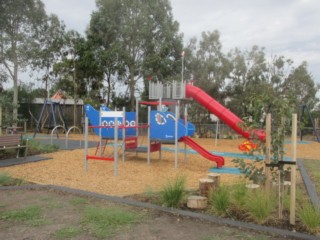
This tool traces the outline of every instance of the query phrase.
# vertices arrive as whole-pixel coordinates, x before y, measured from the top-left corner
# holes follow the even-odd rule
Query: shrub
[[[245,183],[240,183],[242,184],[233,185],[232,188],[232,201],[231,199],[232,204],[238,208],[242,209],[245,204],[247,192],[248,188],[247,190]]]
[[[20,186],[25,184],[25,183],[24,179],[15,179],[11,177],[8,173],[4,172],[0,172],[0,186]]]
[[[320,209],[316,209],[309,203],[307,204],[305,204],[297,209],[297,214],[299,218],[304,226],[309,232],[314,233],[320,230]]]
[[[185,177],[181,175],[179,175],[173,182],[169,182],[165,184],[162,192],[162,196],[161,196],[163,204],[167,206],[168,207],[174,207],[174,208],[178,207],[181,202],[183,198],[183,195],[185,191]]]
[[[53,144],[54,145],[48,144],[42,144],[38,141],[30,139],[28,143],[28,154],[37,153],[49,153],[57,151],[59,148],[58,146]]]
[[[9,175],[9,174],[4,172],[0,172],[0,186],[4,186],[9,185],[13,182],[13,180]]]
[[[220,215],[227,215],[227,212],[230,205],[230,192],[228,188],[224,186],[222,186],[210,193],[210,203],[214,212]]]
[[[271,194],[267,194],[264,190],[257,190],[248,194],[246,200],[245,207],[248,212],[255,222],[260,223],[264,223],[268,218],[271,214],[276,205],[276,201],[275,197]]]

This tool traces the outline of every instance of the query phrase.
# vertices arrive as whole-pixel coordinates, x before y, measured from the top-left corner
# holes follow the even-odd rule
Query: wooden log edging
[[[200,195],[202,196],[209,197],[210,191],[211,191],[215,188],[214,181],[213,179],[206,178],[203,178],[199,179],[199,187]]]
[[[205,209],[207,207],[207,203],[208,201],[207,197],[199,196],[191,195],[193,196],[189,196],[187,202],[187,207],[193,209]]]

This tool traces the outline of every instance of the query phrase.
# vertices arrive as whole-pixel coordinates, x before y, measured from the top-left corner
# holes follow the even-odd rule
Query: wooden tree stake
[[[296,199],[296,165],[292,165],[291,168],[291,177],[290,196],[290,223],[291,225],[295,225],[295,219]],[[296,162],[296,158],[297,136],[297,114],[293,114],[292,119],[292,161]]]
[[[270,163],[271,147],[271,115],[269,112],[266,117],[266,156],[265,163],[268,164]],[[265,169],[266,177],[265,188],[267,193],[269,193],[271,189],[271,184],[272,180],[271,173],[269,167],[266,167]]]

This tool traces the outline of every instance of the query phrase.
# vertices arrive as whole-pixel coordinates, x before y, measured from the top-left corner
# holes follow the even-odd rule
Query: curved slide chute
[[[186,136],[183,136],[180,140],[180,141],[185,143],[189,146],[196,151],[205,158],[211,161],[217,162],[216,163],[218,168],[223,167],[224,163],[224,158],[220,156],[215,155],[209,152],[200,145],[194,141],[190,138]]]
[[[150,126],[150,134],[152,139],[163,141],[173,142],[175,139],[175,116],[172,112],[151,111]],[[179,118],[177,133],[179,142],[183,142],[199,153],[201,155],[208,160],[216,162],[218,168],[224,166],[224,157],[214,155],[209,152],[190,138],[188,136],[194,135],[195,128],[193,124],[188,121],[186,125],[183,120]]]
[[[243,126],[243,121],[229,110],[223,106],[217,101],[210,96],[201,89],[195,86],[189,84],[187,85],[186,86],[186,96],[189,97],[193,98],[195,100],[201,105],[207,109],[216,116],[229,126],[235,131],[240,134],[244,137],[248,139],[252,138],[253,135],[256,135],[262,142],[265,138],[265,134],[264,130],[255,130],[250,133],[250,132],[244,130],[241,126],[242,124]]]

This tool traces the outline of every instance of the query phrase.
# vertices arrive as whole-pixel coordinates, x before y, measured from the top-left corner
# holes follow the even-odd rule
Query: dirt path
[[[259,239],[283,239],[280,237],[274,237],[270,235],[224,226],[204,221],[161,212],[154,210],[131,207],[100,199],[80,197],[76,195],[50,190],[1,190],[0,209],[0,233],[1,239],[13,240],[32,239],[69,239],[86,240],[103,239],[126,240],[128,239],[137,240],[143,239],[148,240],[164,239],[177,240],[208,240]],[[93,207],[100,209],[113,208],[117,208],[138,214],[142,213],[143,217],[135,224],[118,229],[112,237],[97,238],[87,225],[83,223],[84,210]],[[41,209],[41,214],[40,219],[32,221],[34,222],[1,218],[1,215],[13,210],[18,211],[30,206]],[[68,233],[67,228],[72,237],[58,237],[60,232],[64,232]]]

